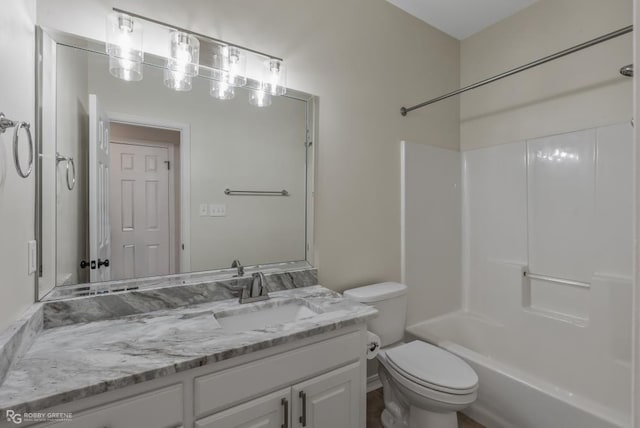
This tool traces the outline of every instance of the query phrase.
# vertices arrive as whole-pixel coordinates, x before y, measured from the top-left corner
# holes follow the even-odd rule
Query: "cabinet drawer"
[[[356,360],[364,354],[364,340],[361,332],[355,332],[349,334],[294,350],[259,361],[233,368],[217,373],[196,378],[194,382],[194,407],[196,418],[214,411],[246,400],[277,388],[293,384],[298,381],[343,365]]]
[[[108,405],[80,413],[74,413],[72,421],[59,423],[45,426],[55,428],[172,428],[181,427],[183,423],[183,389],[181,384],[112,403]]]
[[[257,427],[272,428],[291,427],[290,407],[291,395],[291,388],[284,389],[213,415],[195,422],[195,428],[218,428]]]

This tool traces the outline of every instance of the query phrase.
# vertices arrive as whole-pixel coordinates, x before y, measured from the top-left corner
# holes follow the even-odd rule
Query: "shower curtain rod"
[[[486,85],[521,72],[560,58],[604,42],[624,35],[633,31],[633,25],[631,25],[620,29],[572,47],[542,58],[524,65],[470,85],[457,90],[416,105],[409,107],[401,107],[400,111],[402,116],[406,116],[408,112],[418,109],[443,100],[457,95]]]

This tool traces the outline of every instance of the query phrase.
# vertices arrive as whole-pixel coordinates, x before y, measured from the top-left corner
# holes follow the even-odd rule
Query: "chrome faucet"
[[[261,272],[257,272],[252,275],[252,279],[251,283],[244,288],[241,293],[239,301],[240,304],[266,300],[270,298],[266,287],[266,280],[264,274]]]
[[[244,268],[238,259],[235,259],[232,263],[231,267],[233,268],[237,268],[237,277],[241,277],[244,276]]]

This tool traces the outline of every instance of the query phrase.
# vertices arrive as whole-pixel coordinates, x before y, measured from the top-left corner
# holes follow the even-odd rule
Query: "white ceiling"
[[[536,2],[538,0],[388,0],[389,2],[444,32],[456,38],[461,40],[495,23],[512,15]]]

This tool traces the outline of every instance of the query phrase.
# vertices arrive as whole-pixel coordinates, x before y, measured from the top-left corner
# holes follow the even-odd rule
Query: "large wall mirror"
[[[144,79],[131,83],[112,77],[103,44],[51,31],[40,30],[41,71],[39,81],[41,176],[39,188],[40,260],[39,297],[56,287],[227,269],[236,258],[244,265],[300,266],[310,259],[312,232],[310,217],[313,182],[313,146],[310,142],[313,128],[315,97],[289,89],[284,96],[273,97],[270,107],[256,107],[248,102],[250,91],[236,87],[234,99],[220,100],[210,97],[210,80],[197,75],[189,92],[178,92],[163,86],[163,69],[152,55],[145,56]]]

